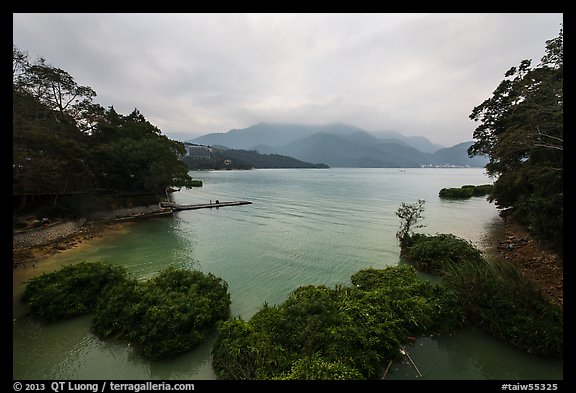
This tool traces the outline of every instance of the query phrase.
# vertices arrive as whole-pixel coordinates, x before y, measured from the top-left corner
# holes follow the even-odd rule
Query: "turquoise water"
[[[482,248],[493,233],[502,228],[497,209],[483,198],[455,201],[439,200],[438,193],[441,188],[492,182],[481,169],[464,168],[382,169],[335,169],[319,169],[191,172],[192,176],[203,181],[204,187],[176,192],[171,197],[178,203],[206,203],[210,201],[250,200],[254,204],[249,205],[177,212],[173,218],[158,218],[131,224],[122,230],[109,233],[89,247],[81,247],[61,253],[42,263],[41,271],[52,271],[63,265],[80,261],[102,261],[124,265],[135,277],[146,278],[168,266],[185,267],[213,273],[227,281],[232,299],[232,314],[248,320],[266,302],[270,304],[282,303],[291,291],[303,285],[323,285],[348,284],[351,274],[368,267],[380,268],[398,264],[399,250],[395,235],[400,223],[395,213],[401,203],[413,203],[420,199],[426,200],[422,233],[451,233],[469,240]],[[13,374],[14,379],[214,379],[210,359],[211,342],[190,353],[170,361],[152,362],[140,359],[125,342],[101,341],[89,332],[90,318],[86,317],[46,326],[23,316],[25,310],[17,300],[29,271],[15,273],[14,283]],[[454,336],[421,338],[408,350],[426,379],[562,379],[562,362],[536,359],[496,341],[474,329],[466,329]],[[414,379],[414,370],[410,364],[397,363],[390,369],[389,379]]]

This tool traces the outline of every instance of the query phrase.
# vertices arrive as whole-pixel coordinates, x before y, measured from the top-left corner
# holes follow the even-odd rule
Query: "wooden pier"
[[[250,201],[215,201],[215,202],[203,204],[196,204],[182,205],[171,202],[162,202],[162,207],[172,208],[172,211],[189,210],[224,207],[229,206],[237,206],[251,204],[253,203]]]

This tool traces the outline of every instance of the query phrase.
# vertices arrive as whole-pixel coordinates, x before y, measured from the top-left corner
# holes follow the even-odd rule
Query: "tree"
[[[72,76],[67,72],[61,69],[47,64],[45,59],[39,58],[35,63],[31,63],[27,53],[13,46],[13,85],[16,90],[27,92],[48,108],[53,111],[56,120],[61,123],[76,122],[81,125],[95,113],[101,112],[101,106],[91,103],[96,93],[91,87],[78,85]],[[89,120],[87,124],[94,124]]]
[[[39,97],[47,106],[56,111],[58,115],[58,121],[62,122],[66,122],[68,112],[71,112],[72,118],[76,118],[78,113],[78,109],[87,106],[96,95],[93,89],[87,86],[81,86],[76,83],[71,75],[62,69],[46,65],[43,58],[40,63],[30,67],[30,72],[34,81],[36,81],[44,86],[43,94]]]
[[[402,249],[409,242],[413,228],[420,228],[425,225],[417,223],[423,219],[424,204],[426,200],[419,199],[417,203],[411,204],[402,203],[396,212],[396,215],[403,220],[399,229],[395,236],[399,241]]]
[[[173,141],[164,136],[158,128],[147,121],[143,115],[136,109],[128,116],[119,115],[112,107],[103,113],[102,119],[95,127],[89,139],[90,146],[88,158],[91,166],[95,169],[97,187],[122,191],[128,191],[163,192],[167,186],[178,186],[191,187],[192,180],[188,173],[188,169],[186,165],[180,158],[185,152],[184,146],[181,142]]]
[[[97,95],[91,87],[78,85],[72,76],[62,69],[47,65],[45,60],[41,58],[34,63],[30,61],[27,53],[13,46],[13,197],[20,210],[35,208],[27,203],[36,199],[36,205],[49,201],[55,210],[61,195],[88,195],[97,190],[145,193],[164,193],[166,186],[177,186],[192,187],[192,181],[187,168],[180,158],[185,152],[183,143],[168,139],[136,109],[131,114],[124,116],[116,112],[112,106],[108,111],[91,100]],[[76,209],[83,206],[76,200]]]
[[[30,66],[29,57],[27,53],[19,49],[13,44],[13,83],[16,87],[16,85],[20,85],[22,77],[26,74],[27,71]]]
[[[512,67],[505,75],[506,79],[500,83],[491,97],[473,109],[470,118],[480,123],[473,133],[475,143],[467,150],[470,156],[485,154],[490,159],[486,167],[488,174],[497,178],[490,200],[496,203],[503,213],[528,227],[534,234],[558,251],[562,251],[563,226],[563,33],[561,29],[558,37],[546,42],[546,51],[539,65],[533,69],[530,60],[523,60],[518,67]]]
[[[76,125],[72,123],[63,124],[58,122],[53,115],[53,111],[40,102],[26,90],[14,85],[13,92],[13,121],[12,144],[13,195],[19,197],[19,208],[24,209],[29,201],[34,199],[36,195],[50,196],[53,205],[57,205],[58,195],[83,192],[90,190],[92,183],[92,174],[84,159],[86,154],[85,141],[85,135],[77,129]]]

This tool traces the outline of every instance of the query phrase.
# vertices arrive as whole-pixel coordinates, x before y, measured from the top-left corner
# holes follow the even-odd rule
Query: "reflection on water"
[[[490,181],[481,169],[406,169],[405,173],[394,169],[336,169],[325,170],[258,170],[254,171],[194,172],[192,177],[203,180],[204,187],[176,192],[172,197],[179,203],[205,203],[211,200],[251,200],[253,205],[176,212],[173,218],[157,218],[135,223],[84,246],[55,255],[32,270],[14,272],[13,379],[215,379],[211,364],[211,340],[196,350],[171,360],[155,362],[143,360],[124,342],[97,339],[90,331],[90,316],[48,325],[23,317],[25,310],[19,302],[26,278],[44,271],[54,271],[60,266],[81,261],[100,261],[124,266],[135,278],[144,279],[169,266],[185,267],[215,274],[227,282],[232,301],[231,313],[247,320],[265,303],[278,305],[298,286],[349,284],[351,275],[361,269],[393,266],[399,264],[399,249],[395,235],[400,223],[395,213],[402,202],[412,203],[420,199],[426,200],[422,233],[451,233],[469,240],[482,248],[491,243],[491,237],[502,225],[495,207],[482,197],[461,201],[445,201],[438,198],[439,189],[447,187],[459,187],[465,184],[485,184]],[[409,350],[426,379],[501,379],[562,378],[561,361],[542,361],[518,352],[478,332],[464,331],[453,337],[421,338]],[[390,372],[389,379],[414,379],[413,371],[400,363]]]
[[[405,348],[421,373],[424,379],[460,379],[474,380],[493,379],[516,380],[527,379],[540,380],[563,379],[563,372],[562,363],[556,359],[544,359],[529,356],[525,353],[513,347],[502,344],[494,346],[494,339],[476,328],[465,328],[450,336],[437,336],[418,338],[413,344]],[[386,379],[412,379],[418,377],[417,372],[406,356],[402,361],[393,364]]]
[[[215,379],[211,366],[211,348],[214,336],[196,350],[173,359],[162,361],[145,361],[126,342],[114,340],[101,340],[89,331],[91,317],[86,316],[47,326],[30,318],[23,318],[14,324],[13,333],[13,365],[14,379],[52,379],[75,380],[130,379],[153,379],[158,380],[167,379],[171,380],[188,379],[193,375],[195,379]]]

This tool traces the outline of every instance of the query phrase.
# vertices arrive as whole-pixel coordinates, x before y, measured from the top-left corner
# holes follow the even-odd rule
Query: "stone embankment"
[[[13,232],[13,249],[17,249],[47,245],[60,239],[74,234],[82,228],[86,221],[86,218],[82,218],[74,221],[63,221],[54,223],[45,227],[41,227],[19,232]]]
[[[138,206],[116,209],[94,213],[90,217],[86,217],[76,220],[59,221],[49,225],[21,231],[13,231],[13,250],[20,250],[26,248],[40,247],[50,245],[64,239],[77,235],[81,235],[85,232],[90,232],[92,224],[103,223],[112,223],[166,215],[171,215],[171,208],[164,208],[159,204],[152,204],[154,205]]]

